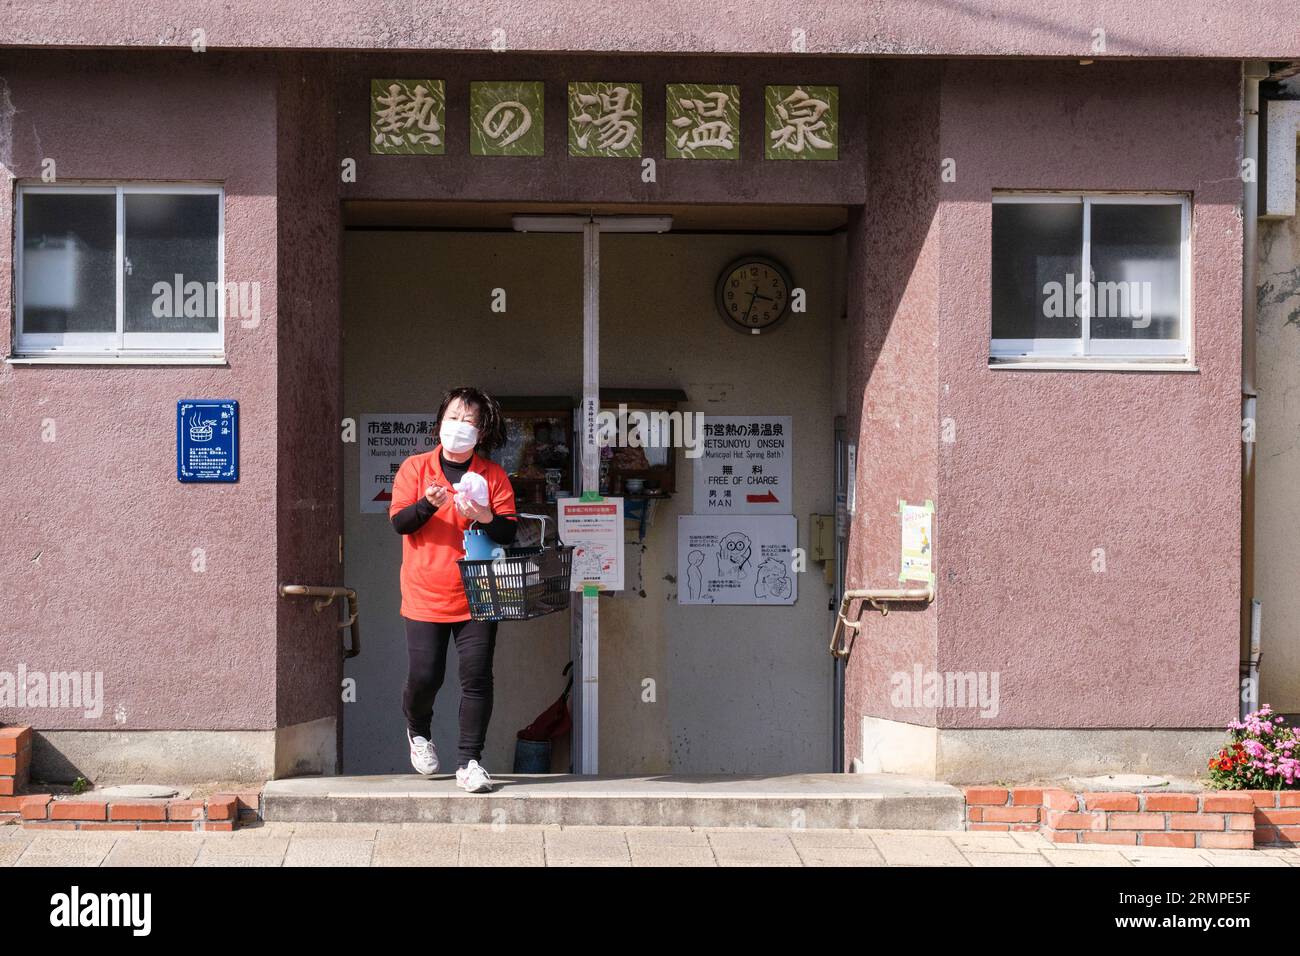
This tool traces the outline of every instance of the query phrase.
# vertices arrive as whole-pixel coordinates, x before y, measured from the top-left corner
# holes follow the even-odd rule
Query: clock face
[[[784,268],[774,261],[756,257],[747,257],[733,263],[723,271],[717,286],[717,306],[723,318],[735,329],[750,334],[758,334],[772,327],[783,318],[787,310],[791,288],[790,278]]]

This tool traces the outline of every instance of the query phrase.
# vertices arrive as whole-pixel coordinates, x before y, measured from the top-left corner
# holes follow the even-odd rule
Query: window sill
[[[137,354],[117,352],[87,353],[52,352],[46,353],[16,354],[5,358],[6,363],[12,365],[92,365],[115,366],[131,365],[148,366],[229,366],[224,354],[211,353],[199,353],[191,354],[173,353]]]
[[[988,365],[989,369],[1004,370],[1106,371],[1117,372],[1200,372],[1199,367],[1185,360],[1168,361],[1076,359],[1062,359],[990,358]]]

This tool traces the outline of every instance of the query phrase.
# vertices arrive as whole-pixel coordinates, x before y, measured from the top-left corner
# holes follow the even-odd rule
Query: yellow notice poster
[[[934,585],[933,562],[933,524],[934,504],[929,499],[922,505],[908,505],[905,500],[899,499],[899,509],[901,528],[901,560],[899,582],[917,581]]]

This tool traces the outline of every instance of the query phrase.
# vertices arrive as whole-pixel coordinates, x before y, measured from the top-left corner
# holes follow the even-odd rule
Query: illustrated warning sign
[[[793,564],[793,550],[796,544],[797,519],[789,515],[767,516],[741,516],[679,515],[678,522],[678,604],[698,605],[791,605],[797,600],[797,576]]]

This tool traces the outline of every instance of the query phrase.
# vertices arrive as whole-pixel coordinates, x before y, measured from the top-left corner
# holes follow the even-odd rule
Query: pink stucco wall
[[[262,728],[275,726],[276,593],[274,588],[276,480],[276,85],[266,62],[212,58],[201,62],[170,53],[117,57],[28,53],[0,58],[0,213],[0,352],[10,353],[13,212],[9,177],[40,177],[42,158],[54,158],[59,179],[223,181],[226,191],[226,280],[260,282],[261,324],[248,330],[232,319],[225,334],[229,367],[0,366],[0,485],[5,491],[0,518],[0,571],[5,597],[0,623],[0,658],[5,669],[102,671],[106,710],[95,720],[70,710],[5,710],[5,721],[29,722],[41,729]],[[181,484],[176,481],[175,402],[189,396],[239,399],[243,431],[238,484]],[[192,571],[194,548],[205,551],[206,572]],[[41,441],[44,420],[54,421],[56,441]]]
[[[282,0],[161,0],[103,0],[92,5],[65,0],[28,1],[8,5],[0,25],[0,45],[102,46],[191,45],[194,30],[203,29],[209,48],[230,47],[425,49],[484,50],[496,40],[512,51],[574,51],[700,54],[733,53],[783,54],[792,52],[793,32],[803,31],[808,53],[928,56],[999,55],[1097,56],[1095,31],[1105,30],[1105,56],[1293,57],[1300,54],[1300,17],[1294,0],[1205,0],[1182,3],[1135,3],[1130,0],[988,0],[977,2],[892,2],[847,3],[824,0],[749,0],[724,6],[679,0],[622,0],[604,5],[576,0],[486,0],[411,4],[394,0],[320,0],[309,8]]]
[[[1239,585],[1240,166],[1239,71],[1234,63],[1097,64],[963,61],[945,63],[922,94],[915,65],[885,64],[872,72],[873,101],[883,118],[894,90],[901,126],[872,131],[873,202],[892,221],[866,225],[864,254],[893,278],[874,295],[867,279],[865,349],[850,388],[863,387],[859,498],[875,508],[856,527],[849,586],[884,586],[897,548],[897,519],[887,520],[891,500],[935,496],[938,599],[934,608],[899,620],[869,616],[863,658],[852,666],[848,711],[942,727],[1214,727],[1235,716]],[[992,189],[1181,190],[1193,196],[1193,330],[1197,372],[1015,371],[988,368]],[[916,663],[928,670],[998,672],[1001,703],[997,717],[980,717],[974,709],[896,710],[889,704],[890,674]],[[956,160],[956,182],[938,181],[940,158]],[[952,419],[956,441],[939,440],[944,419]],[[1094,548],[1105,551],[1105,573],[1093,571]]]
[[[940,266],[935,218],[938,200],[940,63],[920,61],[874,63],[870,77],[869,183],[866,206],[850,220],[847,287],[849,299],[848,433],[857,436],[856,504],[845,571],[846,588],[897,588],[900,498],[916,503],[937,499],[937,285]],[[916,661],[930,668],[936,656],[937,622],[934,606],[900,605],[886,618],[871,612],[847,662],[845,681],[845,754],[861,754],[861,716],[888,714],[889,674],[911,670]],[[895,716],[912,722],[934,724],[932,708]]]
[[[944,70],[942,154],[957,159],[957,181],[943,189],[943,269],[940,281],[940,416],[954,418],[957,441],[940,445],[940,494],[945,507],[938,548],[950,555],[943,565],[938,670],[1001,670],[1004,704],[996,722],[1002,726],[1214,727],[1235,717],[1238,646],[1241,281],[1242,276],[1240,70],[1234,63],[1096,64],[952,63]],[[987,369],[989,255],[990,220],[989,191],[994,188],[1175,190],[1192,194],[1192,322],[1197,373],[1024,372]],[[940,718],[950,725],[979,722],[971,711],[953,711]],[[1092,551],[1104,548],[1106,572],[1094,573]]]

